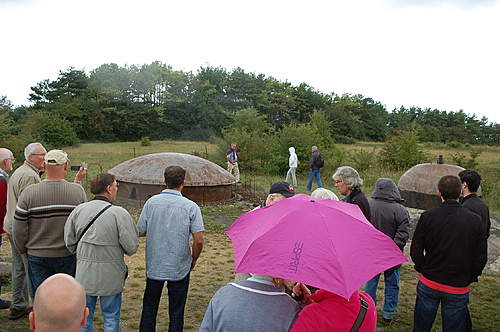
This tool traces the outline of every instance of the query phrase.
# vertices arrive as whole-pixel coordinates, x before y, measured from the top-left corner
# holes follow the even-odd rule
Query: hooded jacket
[[[290,155],[289,160],[289,167],[297,167],[298,163],[298,159],[296,153],[295,154],[295,149],[294,147],[290,147],[289,150]]]
[[[409,221],[410,217],[406,208],[400,204],[402,200],[399,190],[393,180],[386,178],[380,178],[376,182],[372,197],[369,201],[371,216],[370,222],[379,230],[391,238],[398,246],[402,251],[409,237]]]

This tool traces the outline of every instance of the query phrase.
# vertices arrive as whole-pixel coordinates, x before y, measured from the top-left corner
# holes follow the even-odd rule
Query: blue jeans
[[[104,320],[104,332],[121,332],[120,323],[120,314],[122,299],[122,292],[114,295],[108,296],[86,296],[86,305],[89,310],[89,316],[88,314],[86,325],[81,328],[80,332],[93,332],[94,330],[93,321],[96,304],[98,297],[100,300],[100,304],[101,310]]]
[[[28,272],[31,283],[33,294],[35,294],[38,287],[42,284],[44,280],[53,275],[59,273],[64,273],[70,275],[74,277],[76,270],[76,260],[74,255],[63,257],[40,257],[32,256],[28,255]]]
[[[394,317],[397,310],[398,301],[400,286],[400,268],[393,270],[389,270],[384,272],[384,281],[385,285],[384,290],[384,305],[382,310],[383,318],[390,319]],[[365,291],[371,296],[375,304],[377,303],[376,297],[376,293],[379,280],[381,274],[378,274],[366,283],[365,287]]]
[[[169,318],[169,332],[183,332],[184,316],[184,312],[189,286],[190,273],[189,272],[185,278],[177,281],[167,281]],[[156,320],[158,308],[163,288],[165,281],[155,280],[147,278],[145,291],[143,301],[143,306],[140,324],[140,332],[154,332],[156,329]]]
[[[320,169],[316,170],[315,170],[311,168],[310,171],[309,178],[307,186],[307,190],[311,191],[312,187],[313,178],[315,178],[317,183],[318,187],[323,187],[323,185],[320,176]]]
[[[413,332],[426,332],[430,331],[434,322],[439,304],[441,303],[442,327],[442,332],[462,332],[471,331],[472,327],[468,309],[469,294],[452,294],[439,291],[428,287],[419,281],[417,287],[417,294],[414,315],[414,319]]]

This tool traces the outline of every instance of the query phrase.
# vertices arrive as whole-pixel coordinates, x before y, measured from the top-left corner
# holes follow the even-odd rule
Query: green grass
[[[228,223],[252,207],[236,204],[203,205],[202,210],[206,226],[204,250],[196,268],[192,273],[186,311],[185,326],[187,331],[197,331],[209,301],[217,289],[233,280],[234,260],[230,241],[223,233],[228,226],[215,221],[226,218]],[[90,177],[102,171],[106,171],[124,161],[133,158],[135,149],[135,156],[157,152],[179,152],[190,153],[194,152],[203,156],[207,151],[209,155],[215,152],[215,146],[204,142],[189,142],[153,141],[151,146],[143,147],[137,142],[94,144],[83,144],[78,147],[65,149],[69,154],[72,165],[84,161],[89,163],[89,174],[84,186],[88,189]],[[498,308],[500,307],[500,277],[496,275],[483,275],[478,283],[473,284],[470,302],[474,331],[500,331],[500,317]],[[138,331],[145,281],[145,243],[142,237],[138,253],[131,257],[125,257],[130,273],[123,295],[122,314],[122,331]],[[403,265],[401,276],[401,292],[397,316],[391,325],[385,326],[379,323],[377,331],[410,331],[412,326],[415,291],[418,276],[411,263]],[[491,175],[487,172],[482,175],[488,191],[484,197],[495,215],[500,215],[500,175],[500,147],[485,147],[479,159],[479,169],[491,169]],[[278,176],[246,174],[243,161],[240,166],[243,184],[263,199],[272,183],[284,180],[285,174]],[[402,172],[388,171],[375,167],[361,173],[365,181],[364,192],[369,195],[377,178],[382,176],[392,178],[397,182]],[[29,331],[27,320],[11,321],[7,319],[8,310],[1,310],[0,315],[0,331]],[[158,314],[158,331],[165,331],[168,324],[166,288]],[[309,193],[305,188],[307,180],[307,162],[303,160],[299,170],[297,192],[302,193]],[[339,194],[334,187],[331,177],[333,170],[326,168],[322,173],[322,178],[326,187]],[[381,143],[358,143],[354,145],[343,145],[344,148],[369,149],[380,149]],[[7,262],[10,258],[10,248],[7,240],[0,249],[0,260]],[[431,154],[445,154],[457,149],[449,149],[444,146],[426,147]],[[95,327],[97,331],[104,329],[102,318],[97,308],[96,312]],[[383,283],[382,277],[377,295],[379,300],[378,308],[382,307]],[[2,288],[2,298],[9,298],[9,285]],[[128,209],[136,220],[141,210],[135,208]],[[439,327],[439,313],[434,329]],[[72,178],[75,174],[70,174],[67,178]]]

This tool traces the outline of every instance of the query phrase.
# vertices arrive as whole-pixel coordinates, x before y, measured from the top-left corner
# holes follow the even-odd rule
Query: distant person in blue
[[[230,149],[227,150],[226,155],[227,160],[228,164],[228,172],[233,175],[234,175],[236,182],[240,182],[240,174],[238,164],[237,145],[236,143],[232,143]]]
[[[320,153],[319,152],[317,146],[312,146],[311,148],[310,171],[309,178],[307,186],[307,190],[311,191],[313,179],[316,179],[317,184],[319,188],[323,187],[323,186],[320,175],[320,170],[324,165],[324,160]]]
[[[181,192],[184,186],[186,173],[184,169],[178,166],[168,166],[164,172],[164,176],[166,187],[161,193],[150,198],[145,204],[140,216],[138,224],[139,236],[147,236],[146,243],[146,260],[147,278],[140,324],[140,332],[146,332],[155,331],[158,308],[164,284],[166,281],[168,290],[169,328],[170,332],[182,331],[184,323],[184,311],[189,285],[190,271],[194,268],[203,248],[203,236],[204,226],[200,209],[196,203],[182,196]],[[193,236],[193,242],[191,250],[189,244],[189,235]]]

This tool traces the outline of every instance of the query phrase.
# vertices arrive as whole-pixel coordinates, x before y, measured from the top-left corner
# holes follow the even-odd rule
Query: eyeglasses
[[[338,184],[343,182],[343,180],[335,180],[335,183]]]
[[[8,160],[11,160],[13,162],[17,161],[16,160],[13,156],[12,158],[8,158]]]
[[[47,154],[45,153],[33,153],[31,155],[40,156],[44,156]]]

